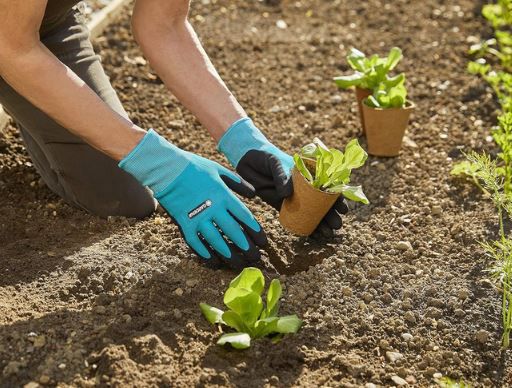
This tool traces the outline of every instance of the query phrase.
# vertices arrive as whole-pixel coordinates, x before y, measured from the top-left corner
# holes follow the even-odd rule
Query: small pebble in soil
[[[386,358],[388,361],[393,363],[403,358],[403,354],[399,353],[400,352],[387,351],[386,354]]]
[[[400,377],[395,375],[396,376],[392,376],[391,379],[397,386],[403,386],[408,384],[407,381]]]
[[[402,335],[402,339],[407,342],[411,341],[413,339],[413,335],[409,333],[403,333]]]
[[[475,337],[478,342],[482,344],[484,344],[489,340],[490,334],[488,331],[481,329],[476,332]]]
[[[174,318],[179,319],[183,317],[182,313],[179,309],[175,309],[174,308],[173,313]]]
[[[341,102],[342,101],[342,97],[339,95],[334,95],[332,96],[331,97],[331,101],[333,104],[337,104]]]
[[[431,208],[431,214],[436,216],[441,215],[442,211],[442,207],[438,205],[433,205]]]
[[[184,292],[183,289],[179,288],[178,288],[173,292],[178,296],[182,296]]]
[[[396,247],[397,249],[402,251],[413,250],[413,248],[410,242],[408,241],[399,241]]]
[[[411,311],[407,311],[404,316],[405,321],[412,324],[415,323],[416,323],[416,318],[413,312]]]
[[[460,289],[459,291],[458,289],[457,296],[460,298],[458,299],[464,300],[468,298],[469,296],[469,291],[466,289]]]

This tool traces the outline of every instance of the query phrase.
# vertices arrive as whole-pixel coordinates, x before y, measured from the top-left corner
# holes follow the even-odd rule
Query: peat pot
[[[375,156],[393,157],[398,155],[400,151],[403,139],[409,120],[411,113],[415,110],[415,105],[408,101],[403,108],[390,108],[386,109],[378,108],[373,108],[363,103],[363,114],[365,122],[367,143],[368,143],[368,153]]]
[[[292,172],[292,176],[294,192],[292,196],[284,200],[280,213],[279,219],[282,226],[291,232],[301,236],[308,236],[312,234],[320,223],[323,218],[334,204],[341,194],[325,192],[312,187],[311,185],[295,167]]]
[[[355,93],[358,109],[360,119],[361,123],[362,133],[364,136],[365,132],[365,124],[363,112],[363,101],[372,94],[372,91],[368,89],[365,89],[357,87],[355,89]]]

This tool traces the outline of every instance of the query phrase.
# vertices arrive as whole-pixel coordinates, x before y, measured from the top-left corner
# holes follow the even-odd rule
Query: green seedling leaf
[[[222,318],[222,317],[224,313],[223,311],[217,308],[211,306],[205,303],[200,303],[200,308],[203,314],[208,321],[212,324],[223,324],[225,323]]]
[[[368,157],[368,155],[360,145],[357,139],[354,139],[348,143],[345,149],[343,164],[344,168],[352,170],[358,168],[362,167],[365,163]]]
[[[304,177],[308,182],[313,183],[313,179],[314,180],[312,175],[306,166],[303,160],[299,154],[294,154],[294,159],[295,165],[298,170]]]
[[[355,72],[350,75],[335,77],[334,80],[338,87],[342,89],[346,89],[353,86],[357,86],[366,89],[374,90],[378,88],[380,84],[391,78],[389,72],[394,69],[402,58],[402,52],[400,48],[394,46],[390,51],[386,57],[380,57],[375,55],[368,57],[362,52],[354,48],[351,49],[346,59],[348,63]]]
[[[295,333],[299,330],[302,324],[302,320],[301,320],[295,315],[290,315],[288,316],[280,317],[276,323],[276,327],[275,332],[282,334],[286,334]]]
[[[244,269],[236,278],[231,281],[229,287],[232,288],[243,288],[254,292],[260,295],[262,294],[264,288],[265,282],[262,272],[256,268],[250,267]]]
[[[316,157],[318,154],[317,145],[314,143],[310,143],[303,147],[300,152],[301,156],[308,158],[316,158]]]
[[[277,279],[273,279],[269,287],[267,295],[266,317],[276,317],[278,313],[279,309],[279,301],[281,297],[282,293],[282,287],[280,281]]]
[[[393,47],[389,52],[385,66],[386,70],[389,71],[394,69],[403,57],[401,49],[397,47]]]
[[[258,293],[244,288],[229,288],[226,292],[224,298],[224,303],[232,310],[238,314],[248,327],[252,326],[259,317],[263,309],[263,303],[261,297]]]
[[[348,88],[361,85],[362,81],[365,79],[365,75],[361,73],[357,72],[351,75],[335,77],[334,81],[339,88],[342,89],[348,89]]]
[[[217,343],[219,345],[223,345],[230,344],[233,348],[238,349],[246,349],[250,347],[251,343],[251,337],[246,333],[229,333],[221,336]]]
[[[222,318],[224,324],[238,331],[239,332],[245,332],[249,334],[250,330],[246,325],[242,318],[235,312],[230,310],[223,313]]]
[[[454,165],[451,171],[451,175],[456,176],[475,176],[478,172],[478,166],[466,160],[466,161],[461,162]]]
[[[369,201],[362,190],[362,186],[354,186],[342,184],[328,189],[329,192],[336,193],[342,193],[344,197],[351,200],[356,202],[360,202],[364,204],[369,204]]]
[[[255,338],[264,337],[276,332],[278,317],[268,317],[270,318],[266,318],[258,320],[255,324],[255,329],[254,333]]]

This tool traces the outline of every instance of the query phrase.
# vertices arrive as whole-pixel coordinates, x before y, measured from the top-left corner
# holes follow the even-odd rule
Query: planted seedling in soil
[[[409,119],[410,115],[414,108],[413,104],[407,100],[407,89],[405,85],[405,74],[400,74],[392,78],[388,78],[375,87],[372,94],[363,102],[363,114],[365,121],[369,153],[376,156],[395,156],[399,154],[402,142]]]
[[[231,328],[237,332],[223,334],[216,344],[221,345],[229,344],[236,349],[245,349],[250,347],[251,340],[263,337],[270,337],[273,342],[278,342],[286,334],[297,333],[303,322],[295,315],[278,317],[279,303],[282,293],[282,287],[278,279],[272,280],[268,289],[266,297],[266,303],[263,302],[262,295],[264,290],[265,282],[262,272],[256,268],[249,267],[244,269],[236,278],[232,280],[224,296],[224,303],[230,310],[224,311],[204,303],[200,304],[201,311],[210,323]]]
[[[354,48],[352,48],[347,58],[348,63],[355,72],[351,75],[335,77],[334,80],[340,89],[346,89],[355,87],[355,93],[364,134],[365,130],[365,123],[362,108],[362,101],[370,95],[374,89],[384,81],[389,79],[389,72],[395,68],[402,58],[402,52],[400,48],[394,46],[390,51],[387,57],[381,57],[374,55],[368,57],[362,52]]]
[[[329,149],[316,137],[313,142],[303,147],[300,152],[294,155],[295,167],[292,173],[292,177],[294,188],[294,194],[289,198],[285,199],[280,214],[280,221],[283,226],[294,233],[304,236],[310,235],[316,228],[325,215],[341,195],[350,200],[367,204],[369,203],[361,187],[350,184],[352,170],[362,167],[366,161],[368,155],[361,147],[356,139],[349,142],[346,147],[344,152],[333,148]]]

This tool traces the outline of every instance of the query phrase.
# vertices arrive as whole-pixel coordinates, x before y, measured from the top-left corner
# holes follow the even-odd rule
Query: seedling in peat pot
[[[395,68],[402,58],[402,52],[400,48],[394,46],[390,51],[387,57],[382,58],[377,55],[373,55],[368,57],[362,52],[354,48],[352,48],[347,58],[348,63],[355,72],[351,75],[335,77],[334,80],[340,89],[345,89],[355,87],[355,93],[364,134],[365,132],[365,125],[362,107],[362,101],[370,95],[374,89],[384,81],[390,78],[388,73]]]
[[[352,170],[363,166],[367,158],[367,154],[361,147],[356,139],[350,141],[343,152],[336,149],[326,147],[319,139],[315,137],[314,142],[303,147],[299,153],[294,155],[295,166],[292,175],[294,194],[283,202],[280,214],[280,222],[285,228],[298,235],[307,236],[313,232],[325,215],[341,195],[350,200],[367,204],[369,203],[360,186],[354,186],[350,184]]]
[[[223,334],[216,344],[221,345],[229,344],[236,349],[245,349],[249,347],[252,339],[270,336],[274,343],[280,341],[285,334],[297,333],[303,322],[295,315],[278,317],[279,303],[282,293],[282,287],[278,278],[271,281],[266,297],[266,306],[263,302],[262,295],[264,290],[265,282],[263,275],[259,269],[250,267],[244,269],[236,278],[232,280],[224,296],[224,304],[230,309],[226,312],[202,302],[200,307],[205,317],[210,323],[230,327],[237,332]]]
[[[373,90],[373,94],[366,99],[363,104],[363,112],[366,128],[366,133],[369,153],[376,156],[396,156],[399,154],[402,142],[409,120],[410,115],[414,109],[414,105],[407,100],[407,90],[405,86],[405,74],[400,74],[394,77],[390,78],[383,81]]]

